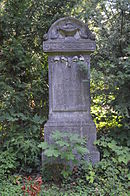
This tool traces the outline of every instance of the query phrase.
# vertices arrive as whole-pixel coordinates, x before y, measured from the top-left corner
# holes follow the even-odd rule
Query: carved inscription
[[[95,42],[91,41],[92,42],[85,41],[87,42],[81,42],[77,41],[73,42],[61,42],[47,41],[49,42],[44,42],[43,45],[44,51],[55,52],[59,51],[60,52],[65,51],[63,52],[76,51],[94,51],[95,49]]]
[[[84,60],[84,57],[82,56],[64,56],[59,57],[55,57],[53,58],[55,63],[52,63],[52,99],[53,103],[52,106],[53,106],[52,110],[55,111],[87,111],[88,109],[89,98],[88,96],[89,92],[84,88],[83,79],[87,79],[87,77],[85,74],[82,78],[81,74],[82,74],[79,70],[77,60],[79,59]],[[66,67],[66,62],[69,62],[71,66],[71,68],[67,66]],[[73,60],[76,59],[76,62]],[[89,84],[84,84],[87,85]]]

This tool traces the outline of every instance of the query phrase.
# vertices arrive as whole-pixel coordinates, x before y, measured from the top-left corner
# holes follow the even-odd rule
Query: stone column
[[[86,24],[74,18],[66,17],[58,20],[51,26],[47,34],[44,35],[43,48],[44,52],[48,54],[49,74],[49,119],[45,125],[44,130],[44,135],[45,141],[49,142],[51,140],[49,138],[52,131],[58,130],[62,132],[67,132],[77,133],[82,136],[87,136],[88,142],[87,147],[90,151],[90,155],[85,159],[93,161],[91,163],[95,163],[99,161],[100,157],[99,153],[93,143],[96,139],[96,128],[90,114],[90,54],[94,51],[96,46],[95,41],[95,36],[91,33]]]

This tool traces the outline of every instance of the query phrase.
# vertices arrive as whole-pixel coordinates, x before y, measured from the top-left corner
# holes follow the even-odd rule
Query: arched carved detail
[[[87,25],[77,19],[70,17],[66,17],[58,20],[54,23],[52,25],[49,30],[47,34],[43,35],[45,36],[43,37],[45,41],[48,40],[64,40],[62,39],[67,40],[71,39],[80,40],[86,39],[95,40],[95,36],[96,35],[92,34]]]

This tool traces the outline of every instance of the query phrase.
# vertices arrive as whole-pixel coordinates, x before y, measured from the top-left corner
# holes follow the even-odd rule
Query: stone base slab
[[[96,139],[96,129],[95,125],[92,120],[90,123],[84,122],[75,122],[67,121],[69,122],[64,121],[60,122],[49,121],[45,124],[44,129],[44,139],[46,142],[51,143],[51,141],[50,136],[52,132],[57,130],[61,132],[77,133],[78,134],[82,137],[86,137],[87,139],[87,146],[86,146],[89,151],[89,153],[90,154],[86,155],[86,161],[90,161],[94,164],[100,161],[100,155],[97,149],[93,144]],[[43,156],[42,154],[42,160],[44,160]]]

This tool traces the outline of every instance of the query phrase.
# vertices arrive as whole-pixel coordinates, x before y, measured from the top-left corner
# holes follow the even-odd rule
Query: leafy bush
[[[114,139],[110,137],[106,137],[102,136],[101,139],[96,142],[100,149],[101,155],[101,161],[93,166],[91,163],[86,163],[84,160],[80,159],[80,165],[76,165],[71,172],[71,175],[67,176],[67,178],[63,178],[63,174],[61,177],[62,183],[58,184],[59,185],[44,182],[41,188],[41,194],[51,196],[51,195],[62,196],[77,196],[84,195],[96,196],[94,195],[101,196],[111,196],[118,195],[129,196],[129,185],[128,183],[130,179],[129,172],[128,162],[129,158],[129,152],[127,147],[120,147]],[[20,184],[18,185],[13,181],[9,182],[9,181],[4,181],[0,183],[0,191],[3,195],[1,196],[11,195],[21,195],[21,191],[19,185],[22,187],[21,180],[19,180]],[[58,175],[58,172],[56,164],[49,165],[47,172],[50,176],[52,167],[55,171],[54,175],[55,179]],[[54,151],[52,152],[49,151],[49,157],[53,157]],[[30,183],[26,183],[25,185],[26,189],[29,184]],[[47,154],[49,148],[45,148]],[[53,159],[57,158],[57,153],[55,158],[55,154]],[[54,180],[55,183],[60,182],[55,180]],[[62,166],[61,171],[62,173],[63,168]],[[43,179],[45,182],[45,175]],[[55,141],[60,141],[60,139],[59,139]],[[68,162],[69,158],[67,161]],[[31,183],[32,185],[32,180]]]
[[[100,148],[103,148],[103,154],[104,152],[103,156],[104,160],[105,158],[108,159],[112,159],[112,161],[116,163],[121,164],[127,165],[129,160],[130,160],[130,152],[128,147],[124,146],[120,146],[116,140],[115,140],[111,137],[103,137],[105,136],[101,137],[101,139],[95,142]]]
[[[128,196],[128,191],[129,187],[128,183],[129,179],[129,175],[128,162],[130,160],[130,156],[129,149],[126,147],[121,147],[117,145],[116,141],[115,141],[111,138],[105,138],[104,135],[101,139],[96,142],[101,151],[102,159],[101,161],[93,166],[89,163],[89,164],[83,161],[80,167],[71,179],[69,184],[73,185],[73,181],[74,182],[76,186],[73,187],[73,191],[77,193],[77,195],[79,194],[82,189],[82,194],[93,195],[123,195]]]
[[[4,179],[13,172],[14,172],[17,166],[16,158],[16,154],[10,151],[3,151],[2,153],[1,151],[0,158],[0,182],[4,181],[2,180]]]
[[[47,56],[43,54],[42,43],[44,34],[53,22],[60,17],[64,16],[74,6],[74,2],[67,0],[60,1],[58,2],[54,0],[46,2],[42,0],[38,1],[30,0],[7,0],[9,1],[2,0],[0,3],[0,76],[0,152],[11,149],[12,152],[16,153],[17,170],[26,172],[30,172],[33,170],[38,170],[40,163],[40,150],[37,146],[42,136],[43,127],[48,114],[48,71]]]
[[[82,157],[83,156],[88,153],[88,151],[86,147],[86,140],[82,138],[77,134],[68,133],[62,133],[58,131],[54,131],[50,136],[52,144],[48,144],[47,142],[43,142],[38,146],[44,150],[43,153],[45,156],[49,158],[49,163],[51,159],[52,165],[53,168],[54,166],[53,164],[56,163],[54,168],[56,170],[55,173],[58,173],[61,165],[63,166],[61,173],[65,179],[67,177],[71,174],[70,164],[75,165],[79,164],[80,161]],[[58,163],[62,162],[61,163],[61,164]]]
[[[0,182],[0,195],[3,196],[23,196],[21,188],[21,186],[17,184],[14,184],[9,181],[2,181],[4,182]]]

